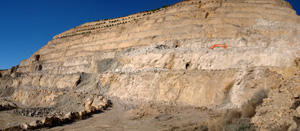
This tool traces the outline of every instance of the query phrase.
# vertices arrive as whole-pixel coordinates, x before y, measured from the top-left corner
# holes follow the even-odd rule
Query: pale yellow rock
[[[60,80],[59,78],[56,82],[56,87],[59,88],[67,88],[67,87],[72,89],[73,88],[77,85],[77,81],[79,80],[80,76],[81,75],[75,74],[74,75],[70,75],[60,76]]]
[[[93,102],[94,101],[90,99],[92,98],[88,98],[85,103],[85,112],[86,110],[89,114],[91,111],[91,107]]]
[[[253,97],[256,92],[262,89],[269,90],[277,89],[283,80],[295,78],[295,72],[299,72],[299,68],[293,66],[295,60],[300,56],[300,30],[299,17],[288,2],[281,0],[186,0],[162,9],[149,12],[143,12],[113,19],[88,22],[57,35],[29,58],[21,62],[19,66],[6,71],[1,71],[1,76],[11,77],[11,79],[0,79],[2,89],[12,86],[17,91],[8,92],[6,95],[21,103],[32,107],[45,106],[54,106],[64,100],[70,100],[71,104],[78,104],[90,112],[92,107],[107,105],[107,101],[80,93],[95,94],[127,100],[150,102],[158,102],[176,104],[227,108],[240,107]],[[265,102],[267,104],[283,105],[284,113],[274,111],[271,122],[279,117],[283,117],[292,111],[285,104],[292,103],[290,96],[298,96],[298,85],[291,87],[293,92],[285,97],[289,99],[285,103],[277,102],[277,97],[286,98],[271,91],[275,97]],[[227,44],[227,49],[217,47],[213,49],[208,49],[215,44]],[[70,92],[79,92],[78,96],[67,94]],[[257,119],[257,123],[266,121]],[[282,90],[283,93],[290,90]],[[288,123],[292,123],[287,119]]]
[[[19,79],[15,79],[14,81],[13,79],[13,82],[11,86],[17,88],[15,87],[19,87],[21,82],[20,81]]]
[[[296,108],[297,115],[300,116],[300,106]]]

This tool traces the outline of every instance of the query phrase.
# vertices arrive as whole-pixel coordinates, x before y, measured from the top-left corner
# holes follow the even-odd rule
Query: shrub
[[[208,127],[209,131],[219,131],[223,130],[226,125],[228,125],[232,124],[233,121],[240,118],[241,116],[241,112],[237,109],[228,109],[219,116],[216,118],[208,121],[207,124],[208,122]]]
[[[250,121],[251,117],[255,116],[256,110],[255,112],[256,107],[262,104],[264,98],[267,98],[268,91],[264,89],[259,89],[253,96],[253,98],[243,105],[241,109],[229,109],[220,114],[215,118],[207,121],[207,126],[209,130],[210,131],[253,131],[255,130],[252,123]]]
[[[253,117],[256,113],[255,109],[257,109],[255,108],[263,103],[263,99],[266,98],[267,98],[268,91],[267,90],[262,88],[263,89],[258,90],[253,96],[251,100],[250,100],[242,106],[242,116],[247,117]]]
[[[247,117],[252,117],[256,114],[256,110],[255,112],[256,107],[255,103],[252,101],[250,101],[248,102],[242,106],[242,116]]]
[[[242,114],[242,110],[236,109],[228,109],[219,115],[215,118],[207,121],[207,127],[209,131],[255,131],[255,129],[252,123],[250,122],[251,118],[249,117],[244,117]]]
[[[233,124],[228,125],[223,128],[223,130],[228,131],[255,131],[255,130],[252,123],[250,123],[251,118],[250,120],[250,118],[242,117],[242,118],[234,120],[232,123]]]

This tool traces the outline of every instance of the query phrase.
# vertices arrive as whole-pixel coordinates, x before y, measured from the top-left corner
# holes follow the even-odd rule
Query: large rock
[[[0,99],[0,111],[4,110],[8,110],[17,108],[17,105],[11,101],[9,100],[4,99]]]

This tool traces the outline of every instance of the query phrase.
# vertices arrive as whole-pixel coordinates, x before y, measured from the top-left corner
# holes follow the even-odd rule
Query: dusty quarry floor
[[[212,117],[215,113],[211,110],[194,107],[172,106],[153,104],[141,104],[143,103],[136,104],[132,104],[132,102],[128,102],[117,100],[112,100],[113,105],[104,112],[92,115],[90,118],[83,120],[75,122],[71,124],[50,128],[39,129],[41,130],[62,131],[68,130],[81,131],[85,130],[92,131],[129,131],[139,131],[141,130],[146,131],[161,130],[159,131],[180,130],[203,130],[201,125],[207,120],[205,119]]]

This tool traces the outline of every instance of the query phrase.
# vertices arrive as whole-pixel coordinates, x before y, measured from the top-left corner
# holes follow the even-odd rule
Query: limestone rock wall
[[[102,87],[108,86],[108,89],[105,95],[118,97],[122,99],[126,99],[150,101],[160,101],[165,102],[186,104],[202,106],[207,106],[218,105],[222,103],[225,99],[227,94],[231,87],[234,82],[235,72],[233,71],[217,71],[213,74],[205,71],[177,72],[163,71],[159,71],[155,73],[149,72],[144,72],[125,74],[106,74],[99,77],[100,81],[104,81],[101,84]],[[218,79],[218,82],[214,81]]]
[[[114,19],[87,23],[65,32],[57,36],[45,46],[38,51],[29,59],[21,62],[19,72],[35,72],[39,71],[47,73],[66,74],[80,72],[97,73],[97,62],[103,59],[114,58],[124,55],[117,51],[120,50],[130,50],[133,48],[145,48],[156,45],[167,45],[172,46],[175,52],[182,49],[182,53],[191,52],[196,55],[202,56],[206,54],[208,55],[200,58],[196,56],[194,59],[206,59],[198,63],[194,64],[215,62],[213,67],[208,67],[205,65],[200,65],[196,68],[209,68],[218,69],[241,68],[247,65],[254,66],[283,66],[291,61],[284,59],[295,56],[298,52],[299,46],[299,38],[294,36],[299,35],[299,18],[287,2],[283,1],[267,0],[248,0],[238,1],[228,0],[226,1],[184,1],[163,9],[158,10],[148,15],[141,13]],[[216,43],[228,43],[228,50],[208,50],[207,48]],[[112,21],[119,21],[123,24],[100,28],[96,28],[99,23],[108,23]],[[77,35],[76,30],[84,29],[88,26],[91,33]],[[222,60],[227,61],[237,61],[230,64],[225,64],[221,67]],[[126,19],[133,18],[138,18],[129,23],[123,23]],[[248,54],[256,55],[261,58],[255,62],[252,61],[254,56]],[[165,52],[161,52],[157,51],[157,55]],[[154,67],[162,63],[157,63]],[[148,51],[143,53],[147,55]],[[179,57],[182,54],[178,53]]]
[[[294,59],[299,57],[300,33],[300,19],[289,3],[283,0],[186,0],[162,9],[139,13],[119,18],[89,22],[71,29],[55,36],[49,43],[33,54],[29,59],[22,61],[17,68],[6,73],[8,78],[0,78],[2,87],[16,89],[24,87],[40,87],[58,90],[62,89],[70,91],[101,93],[108,97],[115,97],[124,99],[177,103],[199,106],[239,107],[250,98],[257,89],[261,88],[272,89],[282,74],[273,70],[283,71],[286,66],[290,66]],[[221,48],[209,49],[213,44],[228,44],[227,49]]]

